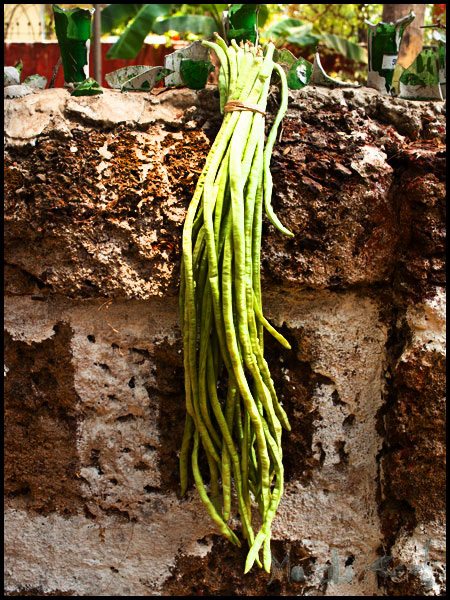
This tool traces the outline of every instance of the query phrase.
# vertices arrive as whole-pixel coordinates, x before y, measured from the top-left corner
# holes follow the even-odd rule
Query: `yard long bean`
[[[194,482],[207,511],[223,535],[239,546],[239,540],[228,524],[231,515],[233,480],[242,527],[242,535],[249,547],[245,568],[246,573],[255,562],[269,572],[271,564],[270,547],[271,525],[283,492],[282,428],[290,429],[287,416],[279,401],[264,353],[263,333],[265,329],[287,349],[290,343],[265,319],[262,308],[260,274],[260,252],[263,203],[270,221],[283,233],[292,235],[278,220],[271,206],[272,180],[270,173],[270,160],[278,128],[287,107],[287,88],[284,73],[273,61],[274,46],[270,42],[263,51],[248,44],[238,46],[233,39],[229,46],[217,35],[216,42],[203,42],[215,52],[220,62],[220,106],[224,116],[222,125],[206,160],[187,213],[183,233],[180,297],[180,319],[183,335],[186,405],[186,421],[180,456],[181,494],[186,493],[189,481],[189,455]],[[282,91],[280,108],[264,146],[264,117],[272,72],[277,72],[281,80]],[[252,526],[252,504],[259,508],[262,524],[255,536]],[[209,485],[205,484],[202,471],[209,468]],[[204,453],[207,462],[199,463],[199,452]],[[259,556],[262,548],[262,564]]]

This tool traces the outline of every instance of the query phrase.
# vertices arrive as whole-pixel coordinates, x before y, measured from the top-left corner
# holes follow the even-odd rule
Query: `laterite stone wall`
[[[265,219],[261,260],[264,313],[293,345],[289,352],[267,337],[265,354],[293,430],[283,434],[285,490],[272,530],[274,565],[272,577],[255,567],[244,577],[245,548],[237,549],[219,536],[192,484],[185,498],[179,499],[178,458],[184,419],[183,361],[177,302],[182,224],[196,181],[221,122],[217,90],[212,86],[197,92],[181,89],[136,94],[107,90],[101,96],[73,98],[65,89],[52,89],[5,102],[5,516],[6,594],[23,596],[280,595],[336,596],[443,595],[445,588],[444,496],[445,270],[445,103],[413,102],[383,97],[373,90],[333,90],[311,87],[290,94],[289,107],[272,160],[275,212],[296,236],[286,239]],[[274,115],[279,93],[274,87],[268,106]]]

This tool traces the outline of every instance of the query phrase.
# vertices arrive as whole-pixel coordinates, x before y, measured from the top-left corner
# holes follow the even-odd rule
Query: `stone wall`
[[[269,576],[256,567],[244,577],[245,552],[222,539],[206,513],[192,484],[185,498],[179,498],[178,457],[184,420],[183,364],[177,302],[181,233],[186,210],[204,161],[221,121],[215,87],[197,92],[181,89],[132,94],[105,90],[102,96],[72,98],[63,88],[5,101],[5,260],[5,453],[6,595],[314,595],[442,595],[444,591],[444,318],[445,104],[388,99],[371,90],[334,90],[310,87],[290,94],[289,107],[272,160],[275,212],[296,237],[287,239],[264,221],[262,265],[264,313],[293,345],[289,352],[267,337],[266,354],[275,383],[293,428],[283,435],[286,490],[273,525],[273,557],[282,565]],[[279,98],[274,87],[269,106],[273,114]]]

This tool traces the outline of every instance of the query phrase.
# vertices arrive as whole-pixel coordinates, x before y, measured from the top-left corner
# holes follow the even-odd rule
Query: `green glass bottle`
[[[307,85],[310,81],[313,68],[312,64],[304,58],[300,57],[292,66],[287,74],[287,78],[288,88],[296,90],[301,89]]]
[[[188,88],[197,90],[205,87],[209,73],[213,72],[215,69],[211,62],[207,61],[187,59],[182,59],[180,67],[180,73],[184,83],[185,83]]]
[[[371,87],[376,89],[383,94],[390,95],[393,93],[392,84],[395,66],[397,62],[401,42],[406,26],[414,20],[415,15],[412,10],[408,15],[391,23],[387,23],[381,22],[375,25],[369,21],[365,21],[368,27],[368,74],[367,87]]]
[[[89,55],[91,31],[91,20],[95,9],[88,10],[77,8],[70,10],[61,9],[58,5],[52,5],[54,14],[55,25],[55,29],[61,54],[65,83],[79,83],[89,78]]]
[[[446,97],[446,35],[434,29],[433,34],[433,39],[437,44],[437,52],[439,68],[439,82],[443,99],[447,98]]]
[[[235,39],[237,43],[250,41],[254,44],[256,44],[258,33],[257,25],[259,4],[230,4],[228,11],[228,23],[229,27],[227,33],[228,41]]]
[[[426,49],[421,51],[412,64],[408,68],[404,70],[399,80],[399,97],[412,100],[443,100],[439,79],[439,57],[434,49]]]

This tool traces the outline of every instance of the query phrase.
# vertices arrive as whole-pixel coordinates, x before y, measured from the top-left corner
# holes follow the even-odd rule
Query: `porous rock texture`
[[[184,498],[179,498],[178,461],[184,418],[183,362],[177,303],[181,234],[186,211],[203,163],[221,122],[217,89],[211,86],[197,92],[184,89],[160,90],[147,94],[105,90],[101,96],[75,98],[59,88],[5,101],[5,394],[6,595],[138,596],[143,595],[305,595],[309,596],[444,595],[444,318],[445,104],[437,102],[414,102],[383,97],[373,90],[331,90],[313,87],[290,93],[289,107],[272,159],[275,212],[295,236],[286,239],[265,219],[261,260],[264,313],[293,345],[290,352],[266,338],[266,356],[293,430],[283,434],[286,489],[273,525],[273,568],[270,576],[256,567],[244,577],[245,552],[220,537],[192,485]],[[269,101],[268,125],[272,121],[279,98],[275,86]]]

